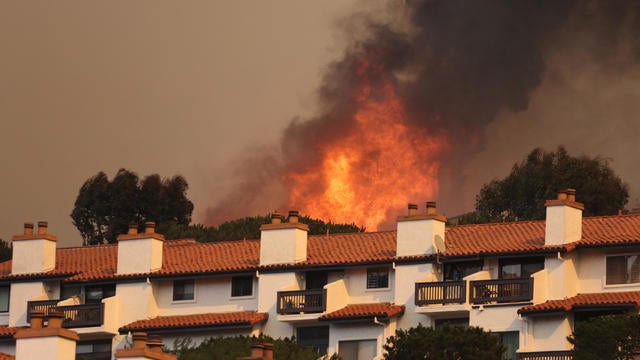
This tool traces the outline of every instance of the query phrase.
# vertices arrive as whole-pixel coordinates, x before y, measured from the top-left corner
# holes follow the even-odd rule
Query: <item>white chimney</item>
[[[139,274],[152,272],[161,269],[162,265],[164,236],[155,232],[155,222],[147,222],[145,225],[145,232],[138,235],[137,224],[130,224],[128,234],[119,235],[117,239],[118,245],[117,274]]]
[[[23,235],[13,235],[12,242],[13,249],[12,252],[12,274],[24,274],[39,273],[49,271],[55,268],[57,237],[47,233],[48,227],[48,223],[42,220],[38,225],[37,233],[34,233],[34,228],[33,223],[25,223]]]
[[[307,257],[307,251],[308,225],[298,222],[298,211],[289,211],[289,222],[286,223],[282,222],[283,216],[276,212],[272,215],[272,220],[271,224],[265,224],[261,226],[260,253],[260,265],[287,264],[293,264],[299,262],[306,261]]]
[[[442,215],[436,213],[436,202],[426,202],[426,212],[423,214],[417,214],[417,204],[408,204],[408,216],[399,216],[397,220],[397,244],[396,257],[411,256],[417,256],[434,254],[438,251],[443,252],[444,248],[445,224],[447,219]]]
[[[31,324],[30,328],[19,328],[14,336],[16,340],[16,352],[15,356],[17,360],[28,359],[47,359],[74,360],[76,357],[76,343],[79,339],[78,333],[61,327],[64,317],[63,311],[51,309],[48,313],[48,327],[43,327],[44,311],[31,311]]]
[[[582,213],[584,209],[584,204],[575,201],[576,189],[565,189],[558,193],[557,199],[553,200],[549,200],[545,202],[546,210],[545,237],[545,245],[554,246],[568,244],[582,239]]]

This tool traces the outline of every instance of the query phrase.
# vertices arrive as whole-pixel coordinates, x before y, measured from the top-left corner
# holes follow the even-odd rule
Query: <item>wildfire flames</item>
[[[390,74],[386,74],[383,65],[365,58],[358,66],[357,71],[360,82],[353,96],[357,106],[352,126],[344,129],[348,133],[322,145],[319,156],[321,160],[303,172],[293,172],[286,174],[284,180],[290,190],[289,208],[299,208],[302,212],[314,217],[341,223],[353,223],[366,226],[369,231],[383,229],[395,222],[396,216],[404,212],[407,202],[435,199],[438,189],[439,155],[447,143],[445,134],[430,134],[426,129],[411,127],[408,122],[404,103],[395,91],[395,82]],[[370,81],[374,74],[376,81]]]

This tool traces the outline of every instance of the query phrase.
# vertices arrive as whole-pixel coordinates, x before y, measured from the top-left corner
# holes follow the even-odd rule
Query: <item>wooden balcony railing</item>
[[[57,303],[61,300],[47,300],[43,301],[29,301],[28,304],[27,321],[30,321],[31,311],[36,310],[44,311],[46,317],[50,308],[57,308],[63,312],[65,316],[62,326],[65,328],[75,328],[82,327],[101,326],[104,321],[104,304],[100,303],[73,305],[57,306]]]
[[[424,282],[415,284],[415,304],[418,306],[423,306],[433,304],[449,304],[456,303],[461,304],[466,302],[466,285],[465,281],[445,281],[443,282]]]
[[[326,289],[320,289],[318,290],[283,291],[277,293],[277,312],[281,314],[320,313],[326,310]]]
[[[516,353],[516,360],[572,360],[571,351],[544,351],[542,352],[534,352]]]
[[[470,286],[470,302],[473,304],[501,303],[529,301],[533,298],[533,278],[517,278],[515,279],[483,280],[475,281],[471,281]]]

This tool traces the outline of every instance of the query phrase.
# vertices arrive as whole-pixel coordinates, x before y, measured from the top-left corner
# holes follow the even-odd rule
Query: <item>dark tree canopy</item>
[[[476,198],[476,215],[482,221],[505,221],[545,219],[545,200],[555,199],[559,190],[566,188],[577,189],[576,200],[585,205],[584,216],[603,215],[614,215],[628,203],[628,186],[614,172],[610,167],[608,161],[599,157],[592,158],[585,156],[576,157],[569,155],[564,147],[559,147],[555,152],[546,152],[539,148],[535,149],[522,161],[514,165],[509,175],[501,180],[494,180],[483,186]]]
[[[391,360],[410,360],[419,359],[442,360],[499,360],[504,352],[504,348],[500,345],[498,337],[477,327],[445,326],[434,328],[428,328],[420,325],[404,330],[396,330],[395,335],[388,338],[384,348],[385,352],[384,359]]]
[[[218,227],[207,227],[200,224],[190,225],[181,225],[174,222],[168,222],[156,228],[157,232],[164,234],[166,239],[193,238],[200,242],[251,239],[256,239],[260,238],[260,225],[271,223],[271,214],[262,216],[248,217],[228,221],[223,223]],[[362,232],[366,229],[353,224],[338,224],[311,218],[307,216],[301,216],[298,221],[309,225],[309,235],[319,235],[328,233],[345,233]]]
[[[209,338],[196,346],[192,346],[189,339],[179,339],[174,346],[176,350],[179,360],[236,360],[237,357],[246,356],[250,355],[252,342],[259,340],[273,344],[274,360],[315,360],[319,358],[319,354],[311,348],[303,347],[297,344],[295,338],[274,339],[263,335],[259,338],[245,336],[225,337],[219,337]]]
[[[632,360],[640,348],[640,316],[637,314],[621,314],[617,315],[609,315],[596,317],[576,323],[575,330],[572,335],[568,337],[569,342],[573,345],[572,355],[574,360],[598,360],[602,359],[621,360]]]
[[[85,245],[115,242],[118,235],[126,233],[130,223],[138,223],[141,229],[146,221],[153,221],[160,225],[171,222],[182,225],[190,224],[193,204],[186,196],[188,185],[185,179],[181,176],[175,176],[171,178],[161,178],[158,174],[149,175],[141,181],[136,173],[121,168],[111,182],[104,172],[100,172],[85,182],[79,192],[71,215],[74,224],[81,233]]]

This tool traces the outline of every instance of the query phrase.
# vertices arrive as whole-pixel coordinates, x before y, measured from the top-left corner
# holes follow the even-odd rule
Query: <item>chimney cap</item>
[[[45,234],[47,233],[48,223],[47,221],[39,221],[38,224],[38,234]]]
[[[145,232],[146,234],[150,234],[155,233],[155,229],[156,223],[152,221],[148,221],[146,222],[145,223]]]
[[[283,217],[282,213],[281,215],[277,210],[275,212],[271,214],[271,223],[273,224],[277,224],[282,223]]]

